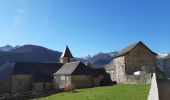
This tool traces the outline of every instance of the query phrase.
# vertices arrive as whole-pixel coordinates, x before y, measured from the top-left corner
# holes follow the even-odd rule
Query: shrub
[[[64,91],[69,92],[73,92],[75,88],[75,85],[70,83],[69,83],[65,85],[64,90]]]

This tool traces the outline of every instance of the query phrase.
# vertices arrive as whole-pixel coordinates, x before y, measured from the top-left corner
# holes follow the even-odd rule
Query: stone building
[[[91,64],[89,64],[85,65],[85,64],[79,61],[74,62],[74,58],[71,53],[67,45],[63,53],[60,58],[60,62],[65,64],[54,74],[54,80],[55,88],[65,88],[63,87],[67,84],[74,84],[75,86],[75,88],[83,88],[88,87],[99,86],[105,83],[105,79],[104,78],[106,74],[105,70],[103,69],[99,69],[91,68]]]
[[[15,92],[20,93],[31,91],[43,91],[55,89],[54,86],[53,82],[54,80],[53,74],[59,70],[65,63],[71,62],[73,61],[73,57],[67,45],[66,47],[62,54],[60,58],[60,62],[49,63],[43,62],[37,63],[39,62],[17,62],[14,66],[12,78],[11,91],[11,92]]]
[[[54,74],[54,81],[56,88],[65,88],[63,87],[67,84],[74,84],[75,88],[83,88],[90,87],[99,86],[103,84],[104,84],[105,80],[106,73],[104,69],[96,69],[88,67],[86,65],[79,61],[75,62],[71,62],[64,65]]]
[[[12,87],[11,91],[15,93],[15,92],[20,93],[22,93],[30,91],[39,91],[50,90],[54,89],[53,82],[53,73],[54,73],[61,68],[63,64],[61,63],[46,63],[30,62],[19,62],[14,65],[14,66],[12,78]]]
[[[164,67],[164,72],[165,78],[170,78],[170,53],[169,55],[165,57],[163,61],[163,67],[164,65],[163,69]]]
[[[116,81],[118,83],[149,83],[151,78],[151,74],[155,72],[156,62],[156,56],[157,54],[150,50],[145,44],[140,41],[140,42],[135,43],[127,47],[117,54],[117,55],[113,60],[113,61],[108,64],[105,69],[110,75],[112,80],[112,81]]]
[[[105,77],[106,73],[104,69],[97,69],[91,68],[80,62],[74,62],[74,58],[71,53],[67,45],[66,47],[62,54],[60,58],[60,62],[58,64],[57,62],[53,63],[47,63],[39,62],[41,63],[35,62],[17,62],[14,66],[12,78],[12,82],[11,91],[14,93],[22,93],[32,91],[45,91],[49,90],[58,89],[58,87],[62,87],[62,89],[65,85],[66,84],[70,82],[75,84],[76,88],[90,87],[94,86],[98,86],[102,85],[106,83]]]

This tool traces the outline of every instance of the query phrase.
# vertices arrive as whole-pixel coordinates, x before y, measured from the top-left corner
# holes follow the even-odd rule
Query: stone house
[[[14,66],[12,78],[12,81],[11,92],[16,93],[21,93],[31,91],[39,91],[50,90],[54,89],[53,82],[53,73],[54,73],[61,68],[63,64],[61,63],[47,63],[29,62],[17,62]]]
[[[164,65],[163,69],[164,67],[164,72],[165,78],[170,78],[170,53],[169,55],[165,57],[163,61],[163,67]]]
[[[74,58],[71,53],[67,45],[66,47],[62,54],[60,58],[60,62],[59,63],[55,62],[53,63],[39,62],[41,63],[35,62],[19,62],[15,63],[13,71],[12,79],[11,92],[16,93],[22,93],[32,91],[46,91],[50,90],[59,89],[56,87],[63,87],[66,83],[70,82],[75,84],[76,88],[89,87],[96,86],[100,86],[100,85],[105,83],[105,81],[104,77],[106,74],[105,70],[103,69],[96,69],[88,67],[84,64],[80,62],[74,62]]]
[[[73,61],[73,57],[67,45],[65,49],[63,52],[63,53],[60,58],[60,62],[49,63],[43,62],[19,62],[15,63],[12,76],[11,92],[20,93],[32,91],[44,91],[56,89],[54,87],[53,81],[54,79],[53,74],[61,68],[65,63],[71,62]]]
[[[149,83],[151,78],[152,73],[156,72],[155,71],[156,63],[156,56],[157,54],[150,50],[144,43],[140,41],[140,42],[135,43],[127,47],[117,54],[117,56],[106,66],[105,70],[110,74],[112,81],[116,81],[118,83]]]
[[[75,62],[71,62],[64,65],[54,74],[54,81],[56,88],[64,88],[66,84],[74,84],[75,88],[82,88],[98,86],[102,85],[103,82],[104,84],[105,79],[104,79],[106,75],[106,73],[104,69],[96,69],[88,67],[86,65],[79,61]]]
[[[56,89],[61,88],[65,88],[63,87],[67,84],[74,84],[76,88],[82,88],[96,86],[101,86],[99,85],[104,84],[104,77],[106,74],[106,73],[104,69],[99,69],[91,68],[91,67],[86,65],[81,62],[77,61],[78,62],[74,62],[74,58],[71,53],[68,47],[66,45],[66,47],[62,54],[60,58],[60,62],[64,64],[54,75],[54,81],[55,87]]]

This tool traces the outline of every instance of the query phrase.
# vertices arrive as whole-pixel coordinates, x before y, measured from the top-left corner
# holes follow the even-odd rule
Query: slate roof
[[[115,57],[116,58],[122,56],[123,56],[128,53],[132,50],[138,45],[141,44],[145,46],[149,51],[155,55],[157,55],[157,54],[149,49],[143,42],[139,41],[139,42],[133,44],[121,50],[122,51],[118,53]]]
[[[68,57],[73,58],[73,57],[68,47],[67,45],[63,52],[60,58]]]
[[[106,73],[104,69],[96,69],[87,67],[85,64],[79,61],[75,62],[73,62],[64,64],[62,67],[63,68],[61,68],[53,75],[93,75],[102,74],[106,74]]]
[[[33,75],[35,82],[49,82],[53,81],[53,73],[54,73],[59,70],[62,66],[62,64],[60,63],[45,63],[29,62],[19,62],[15,63],[13,71],[13,75]]]

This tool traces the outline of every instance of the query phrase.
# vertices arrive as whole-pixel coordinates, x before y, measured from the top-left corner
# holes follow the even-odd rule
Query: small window
[[[61,76],[61,80],[65,80],[65,76]]]
[[[67,77],[67,81],[69,81],[69,77]]]

